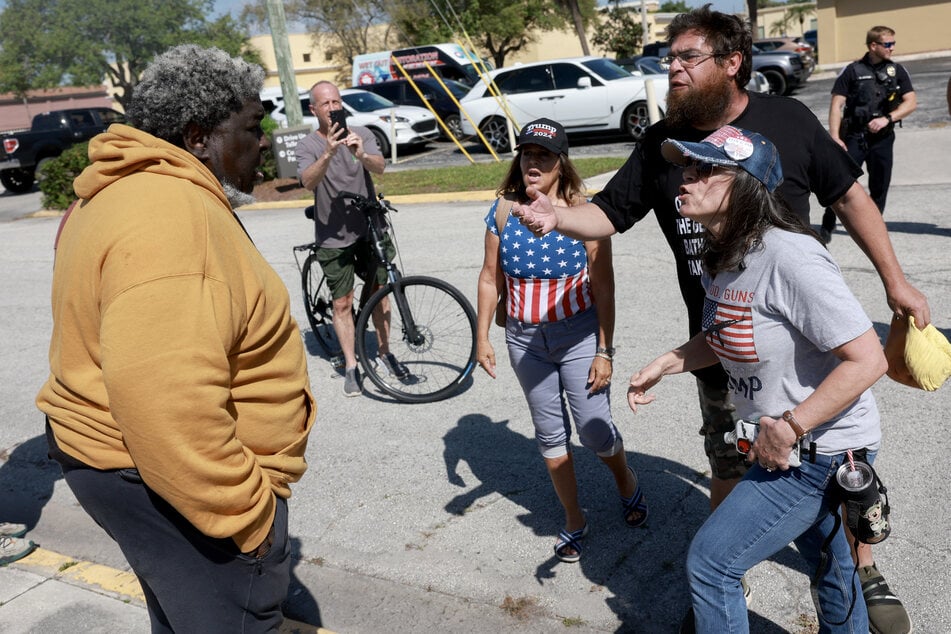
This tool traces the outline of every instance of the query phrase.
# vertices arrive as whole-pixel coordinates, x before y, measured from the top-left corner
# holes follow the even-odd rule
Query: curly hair
[[[726,218],[722,231],[716,237],[707,232],[701,255],[704,266],[711,276],[723,271],[743,270],[745,254],[760,246],[763,234],[770,226],[797,233],[809,235],[821,243],[821,239],[789,206],[783,197],[777,193],[770,194],[761,182],[744,170],[737,169],[729,191],[729,200],[725,214]]]
[[[264,70],[259,66],[250,64],[217,48],[204,48],[190,43],[171,48],[154,59],[143,72],[140,82],[135,86],[127,115],[130,125],[180,147],[184,145],[183,134],[187,125],[194,124],[205,130],[211,130],[243,107],[249,99],[258,98],[264,79]]]
[[[737,16],[711,10],[711,3],[676,16],[667,27],[666,34],[668,42],[672,42],[678,37],[686,32],[695,31],[701,34],[710,45],[714,53],[723,54],[737,52],[742,53],[742,61],[735,79],[738,87],[743,90],[752,75],[752,35],[745,22]],[[717,57],[714,62],[722,66],[724,62],[723,57]]]
[[[572,206],[585,199],[585,187],[582,179],[568,156],[563,153],[559,155],[560,174],[558,186],[558,195]],[[529,200],[523,178],[520,162],[523,150],[519,148],[511,163],[508,171],[502,182],[496,191],[496,196],[501,197],[508,193],[514,193],[519,202],[525,202]]]

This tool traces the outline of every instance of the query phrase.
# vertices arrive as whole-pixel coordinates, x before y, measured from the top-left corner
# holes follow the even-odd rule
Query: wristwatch
[[[795,433],[797,442],[807,435],[790,410],[786,410],[782,415],[782,419],[787,422],[790,427]]]
[[[885,113],[887,114],[883,115],[888,121],[891,124],[895,123],[890,113]]]

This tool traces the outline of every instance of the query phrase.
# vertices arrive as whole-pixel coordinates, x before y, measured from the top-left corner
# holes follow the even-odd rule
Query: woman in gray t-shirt
[[[831,535],[829,566],[823,566],[818,585],[820,631],[868,631],[867,612],[849,544],[833,514],[841,501],[834,491],[836,470],[866,454],[873,459],[881,438],[878,410],[869,388],[886,372],[886,359],[871,323],[845,283],[838,268],[817,237],[774,191],[783,180],[778,154],[772,143],[760,135],[726,125],[697,143],[668,140],[661,149],[666,160],[685,167],[677,203],[681,215],[702,224],[707,232],[703,254],[705,291],[703,331],[682,346],[655,359],[632,377],[628,397],[632,410],[655,399],[645,392],[667,375],[722,363],[739,417],[750,421],[757,435],[747,455],[754,467],[697,532],[687,556],[688,572],[696,632],[748,631],[747,609],[740,580],[748,569],[794,542],[816,573],[824,540]],[[801,463],[794,453],[802,447]]]

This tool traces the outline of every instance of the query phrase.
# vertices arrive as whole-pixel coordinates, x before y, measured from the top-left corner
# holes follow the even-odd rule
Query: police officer
[[[884,26],[876,26],[869,30],[866,37],[867,52],[863,58],[850,64],[843,70],[834,83],[829,114],[829,132],[859,165],[866,164],[870,196],[883,214],[893,165],[894,124],[912,113],[917,108],[917,100],[908,73],[902,66],[891,61],[895,45],[895,30]],[[836,217],[832,210],[827,208],[823,217],[821,233],[824,242],[828,243],[836,224]]]

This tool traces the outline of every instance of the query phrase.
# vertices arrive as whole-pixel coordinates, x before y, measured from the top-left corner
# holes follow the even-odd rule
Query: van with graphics
[[[354,57],[352,68],[352,86],[357,87],[397,79],[404,79],[403,75],[392,61],[394,57],[412,78],[432,77],[426,66],[427,64],[442,78],[458,81],[470,86],[478,80],[479,72],[470,60],[479,59],[472,51],[466,52],[459,44],[441,43],[358,55]],[[485,70],[492,70],[492,64],[484,60]]]

